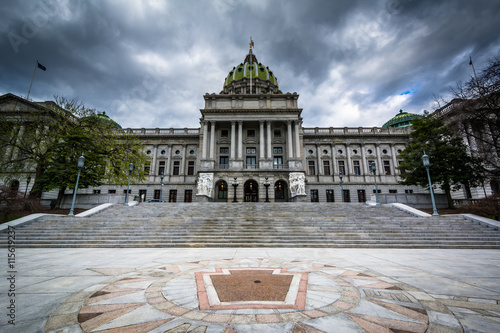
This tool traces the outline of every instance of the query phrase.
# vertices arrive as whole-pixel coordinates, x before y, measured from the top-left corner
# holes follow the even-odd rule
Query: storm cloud
[[[226,0],[204,1],[187,0],[169,1],[80,1],[43,0],[1,2],[0,40],[0,94],[11,93],[26,97],[36,60],[46,67],[46,71],[37,70],[30,96],[34,100],[53,100],[54,95],[80,99],[88,106],[105,112],[124,127],[199,127],[199,109],[204,107],[203,93],[220,93],[225,78],[232,68],[244,60],[251,36],[255,42],[254,54],[277,75],[282,92],[299,92],[299,107],[303,108],[304,127],[380,126],[402,109],[413,114],[434,108],[433,95],[451,99],[450,88],[458,81],[467,81],[472,74],[469,57],[473,58],[475,68],[479,69],[500,52],[500,0],[459,0],[301,1],[240,1]]]

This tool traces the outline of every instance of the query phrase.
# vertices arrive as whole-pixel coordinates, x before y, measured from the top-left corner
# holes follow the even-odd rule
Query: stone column
[[[318,144],[316,144],[317,161],[318,167],[318,175],[324,175],[324,171],[321,158],[321,146]]]
[[[260,119],[259,124],[259,160],[261,160],[265,159],[265,148],[264,125],[264,121]]]
[[[363,143],[361,146],[361,161],[362,175],[364,176],[369,175],[369,174],[365,151],[365,146]]]
[[[182,159],[181,162],[179,175],[185,175],[185,170],[186,152],[186,144],[183,144],[182,147],[181,155]]]
[[[267,157],[268,159],[272,159],[272,145],[271,128],[271,122],[269,121],[268,120],[266,124],[267,126]]]
[[[230,159],[235,159],[236,138],[236,135],[235,130],[236,132],[235,125],[235,121],[232,121],[231,124],[231,152]]]
[[[398,165],[397,161],[396,152],[394,145],[395,144],[391,144],[391,151],[393,163],[394,175],[400,174],[399,173],[399,172],[396,168]]]
[[[238,121],[238,159],[241,160],[242,160],[243,157],[242,156],[243,145],[242,130],[242,125],[243,121]]]
[[[301,156],[300,138],[299,133],[300,120],[296,120],[295,123],[295,155],[298,160]]]
[[[215,158],[215,121],[211,121],[211,129],[210,148],[210,160],[214,160]]]
[[[208,131],[208,124],[207,120],[202,122],[203,126],[203,133],[202,152],[202,159],[205,160],[207,159],[207,149]]]
[[[287,121],[287,140],[288,160],[293,159],[293,150],[292,135],[292,131],[291,120]]]
[[[351,156],[349,146],[348,144],[345,145],[346,153],[346,167],[345,165],[346,171],[346,175],[351,175],[353,174],[353,170],[351,168]]]
[[[167,159],[165,169],[165,171],[164,175],[170,175],[170,167],[172,158],[171,157],[172,151],[172,147],[171,145],[167,145]]]
[[[157,176],[157,169],[158,171],[157,161],[158,145],[156,144],[154,145],[153,146],[153,156],[152,165],[153,175]],[[150,172],[151,174],[151,171]]]
[[[383,166],[382,163],[381,159],[380,146],[378,143],[376,146],[377,164],[377,169],[376,173],[379,175],[381,175],[383,170],[381,170],[382,166]]]

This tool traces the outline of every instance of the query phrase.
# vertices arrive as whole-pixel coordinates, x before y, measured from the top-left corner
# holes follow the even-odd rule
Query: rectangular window
[[[311,202],[319,202],[318,190],[313,190],[313,188],[310,192],[311,198]]]
[[[194,175],[195,166],[195,162],[193,161],[188,161],[188,170],[187,174],[190,175]]]
[[[220,154],[229,154],[229,148],[227,147],[221,147],[220,150]]]
[[[273,149],[273,153],[276,154],[282,154],[282,147],[274,147]]]
[[[326,190],[326,196],[327,202],[335,202],[334,197],[334,190]]]
[[[366,202],[366,195],[365,190],[357,190],[358,198],[358,202]]]
[[[359,175],[361,174],[360,169],[360,161],[353,161],[353,169],[354,175]]]
[[[173,170],[173,175],[179,175],[180,171],[180,161],[174,161]]]
[[[281,137],[281,130],[279,129],[275,129],[274,132],[274,137],[277,138]]]
[[[345,162],[343,161],[338,161],[338,165],[339,173],[341,173],[345,175],[346,174],[345,171]]]
[[[170,190],[169,195],[169,202],[177,202],[177,190]]]
[[[315,161],[311,160],[309,160],[308,163],[308,167],[309,175],[315,175]]]
[[[144,167],[144,173],[145,175],[149,175],[150,173],[151,161],[146,161]]]
[[[156,189],[154,191],[154,199],[160,199],[160,195],[161,191],[162,190]]]
[[[397,193],[397,189],[389,189],[389,193],[393,194]]]
[[[404,169],[399,169],[400,174],[402,175],[406,173],[406,170]],[[398,165],[401,166],[401,162],[403,161],[398,161]]]
[[[413,192],[413,190],[411,189],[405,189],[405,193],[408,194],[412,194]]]
[[[192,190],[188,189],[190,190],[185,190],[184,202],[192,202]]]
[[[124,191],[123,189],[123,193],[126,194],[127,192],[126,188]],[[132,190],[130,189],[129,188],[128,193],[131,194]]]
[[[227,138],[228,136],[228,130],[223,130],[225,129],[221,130],[221,137],[223,138]]]
[[[247,156],[246,159],[246,168],[249,169],[256,169],[256,157],[254,156]]]
[[[274,170],[275,169],[282,169],[283,167],[283,157],[281,156],[274,156],[273,163]]]
[[[246,149],[246,153],[249,154],[256,154],[256,148],[254,147],[249,147],[247,148]]]
[[[391,175],[391,172],[390,161],[385,160],[384,162],[383,160],[384,172],[385,170],[385,175]]]
[[[373,189],[373,192],[374,194],[377,193],[377,190]],[[380,189],[378,189],[378,192],[379,194],[382,193]]]
[[[330,162],[326,160],[324,160],[323,163],[323,169],[324,175],[331,175],[330,164]]]
[[[248,129],[247,132],[247,137],[250,137],[248,138],[253,137],[251,138],[255,137],[255,130],[253,129]]]
[[[165,170],[165,161],[160,161],[159,164],[158,175],[160,175],[164,174]]]
[[[116,189],[110,189],[109,191],[108,189],[108,194],[116,194]]]
[[[228,164],[229,159],[228,156],[220,156],[219,163],[219,167],[223,169],[229,168],[228,167],[229,162]]]
[[[101,190],[97,189],[99,190],[93,190],[93,194],[100,194],[101,192]]]
[[[368,165],[370,172],[371,173],[372,173],[371,168],[372,165],[376,165],[374,160],[368,160]]]
[[[343,190],[344,203],[345,202],[351,202],[350,195],[350,190],[347,189]]]

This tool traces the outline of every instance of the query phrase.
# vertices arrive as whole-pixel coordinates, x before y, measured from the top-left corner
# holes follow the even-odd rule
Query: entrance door
[[[185,190],[185,193],[184,202],[192,202],[192,190]]]
[[[139,190],[139,194],[141,202],[146,201],[147,190]]]
[[[155,189],[154,192],[154,199],[160,199],[160,193],[161,191],[157,189]]]
[[[247,202],[257,202],[258,200],[258,185],[254,180],[250,180],[245,183],[244,188],[244,201]]]
[[[275,202],[284,202],[288,201],[288,190],[286,181],[280,180],[276,182],[274,187],[275,191]]]
[[[366,195],[365,190],[357,190],[358,198],[358,202],[366,202]]]
[[[228,200],[228,187],[227,182],[226,182],[222,180],[216,184],[216,201],[225,202],[229,201]]]

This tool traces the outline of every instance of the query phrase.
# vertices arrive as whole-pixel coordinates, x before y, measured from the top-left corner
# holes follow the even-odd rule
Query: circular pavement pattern
[[[323,264],[315,261],[291,261],[269,258],[239,258],[186,262],[157,266],[117,275],[116,270],[96,269],[100,274],[110,274],[110,281],[86,289],[68,298],[48,319],[45,331],[94,332],[308,332],[463,332],[460,323],[446,307],[431,296],[413,287],[370,271]],[[283,291],[279,296],[274,291],[279,289]],[[223,278],[223,283],[214,283]]]

